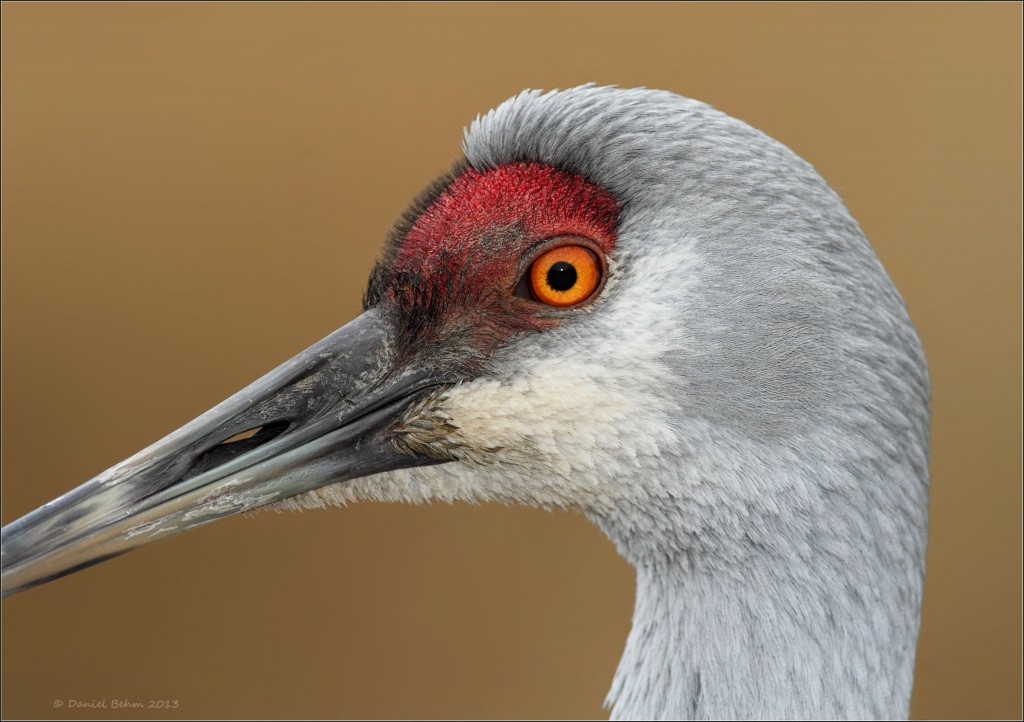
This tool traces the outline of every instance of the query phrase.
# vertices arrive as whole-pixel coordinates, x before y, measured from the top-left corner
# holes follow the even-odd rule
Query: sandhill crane
[[[844,203],[810,166],[777,141],[704,104],[663,91],[585,86],[561,92],[525,92],[474,121],[464,136],[464,159],[415,201],[395,228],[371,276],[362,315],[161,441],[3,529],[3,594],[24,590],[168,535],[238,512],[273,505],[295,508],[354,501],[495,500],[579,510],[599,526],[637,571],[634,622],[608,698],[615,718],[821,718],[900,717],[908,713],[922,589],[927,528],[930,391],[924,352],[901,299]]]

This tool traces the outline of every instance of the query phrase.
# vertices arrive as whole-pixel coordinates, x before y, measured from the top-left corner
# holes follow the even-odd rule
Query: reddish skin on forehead
[[[562,235],[584,236],[595,242],[609,255],[615,247],[615,225],[619,214],[618,204],[608,192],[581,178],[538,163],[512,163],[482,172],[471,168],[462,173],[419,218],[407,235],[399,250],[395,265],[408,269],[443,257],[446,263],[472,255],[483,237],[515,227],[526,247],[538,241]]]
[[[566,311],[513,295],[516,287],[543,242],[563,236],[588,239],[607,256],[614,250],[619,212],[618,202],[606,191],[580,177],[537,163],[509,163],[487,171],[465,169],[418,218],[398,246],[389,276],[387,293],[399,311],[399,344],[405,354],[422,354],[457,347],[474,349],[473,355],[477,362],[515,336],[559,325]]]

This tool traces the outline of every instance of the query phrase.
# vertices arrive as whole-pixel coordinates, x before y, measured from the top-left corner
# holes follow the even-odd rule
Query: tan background
[[[846,199],[906,299],[925,341],[934,381],[932,536],[913,714],[925,717],[1020,717],[1021,5],[633,5],[3,4],[3,521],[10,521],[168,432],[356,314],[365,278],[385,232],[411,196],[456,158],[462,125],[523,87],[566,87],[588,81],[658,87],[703,99],[782,140],[813,163]],[[625,639],[632,609],[633,573],[596,529],[579,517],[527,509],[364,505],[343,510],[231,519],[156,545],[3,602],[3,715],[7,717],[597,717]],[[67,709],[68,700],[177,700],[178,710]]]

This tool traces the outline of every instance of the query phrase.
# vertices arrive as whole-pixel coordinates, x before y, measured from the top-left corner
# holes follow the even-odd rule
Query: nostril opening
[[[219,443],[219,447],[230,446],[234,447],[244,446],[248,449],[254,448],[268,442],[286,431],[291,424],[290,420],[278,420],[240,432]]]
[[[228,438],[198,455],[188,469],[185,476],[193,476],[222,465],[228,461],[263,445],[285,432],[292,423],[287,420],[278,420],[240,432]]]
[[[230,444],[250,438],[260,432],[265,427],[261,426],[241,432],[219,443],[222,445]]]
[[[244,441],[248,441],[247,448],[254,448],[267,442],[278,436],[285,431],[292,423],[287,420],[278,420],[240,432],[219,443],[219,446],[234,445]]]

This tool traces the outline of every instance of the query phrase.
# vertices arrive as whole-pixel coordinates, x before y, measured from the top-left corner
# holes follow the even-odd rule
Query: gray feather
[[[466,156],[478,170],[520,160],[538,161],[580,174],[612,191],[624,204],[614,270],[616,285],[606,293],[605,310],[523,343],[512,354],[537,359],[569,348],[609,367],[628,366],[630,383],[639,383],[636,360],[613,353],[652,320],[626,312],[645,284],[662,284],[669,302],[650,348],[650,365],[664,369],[656,391],[671,399],[675,442],[620,482],[643,489],[640,502],[633,495],[591,515],[637,570],[638,588],[634,625],[610,697],[616,718],[847,717],[904,717],[908,713],[923,580],[927,527],[929,380],[920,341],[896,290],[846,206],[810,165],[764,134],[701,103],[665,92],[588,86],[555,93],[524,92],[473,123],[463,142]],[[650,258],[691,258],[678,279],[652,277]]]

